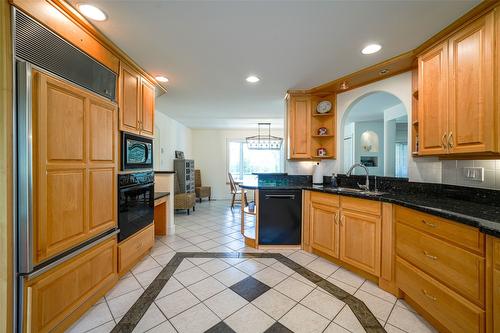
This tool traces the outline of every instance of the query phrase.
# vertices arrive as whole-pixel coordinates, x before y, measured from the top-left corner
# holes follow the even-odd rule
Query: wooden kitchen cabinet
[[[154,128],[155,94],[155,90],[154,86],[149,83],[145,80],[141,78],[141,118],[140,122],[141,126],[140,131],[141,135],[153,137],[154,135]]]
[[[41,72],[33,71],[33,145],[35,153],[33,162],[34,170],[34,247],[33,260],[38,264],[79,244],[115,227],[117,223],[117,197],[116,188],[117,154],[117,109],[115,104],[84,89]]]
[[[313,248],[323,252],[335,258],[339,258],[339,231],[340,233],[339,225],[340,213],[339,208],[332,205],[327,205],[316,202],[312,198],[310,206],[310,233],[311,237],[310,246]]]
[[[418,62],[418,93],[419,97],[418,102],[419,136],[419,155],[439,155],[447,153],[447,144],[446,144],[448,129],[447,109],[448,107],[447,95],[448,89],[448,51],[447,53],[448,43],[444,42],[419,57]]]
[[[116,235],[112,238],[101,243],[65,262],[30,280],[25,280],[24,293],[24,332],[35,332],[39,333],[48,332],[62,332],[74,322],[118,281],[117,266],[117,250]]]
[[[481,17],[452,34],[449,38],[420,55],[418,59],[418,110],[419,132],[419,155],[481,154],[486,155],[500,152],[500,130],[497,125],[500,117],[498,107],[495,103],[495,81],[499,80],[500,76],[495,66],[495,47],[500,34],[495,32],[495,20],[499,21],[497,9]]]
[[[155,239],[154,237],[155,233],[155,227],[153,223],[149,225],[128,238],[120,242],[118,246],[118,271],[120,275],[124,274],[145,255],[144,254],[148,251],[153,247]]]
[[[486,294],[487,300],[486,304],[487,320],[487,332],[500,332],[500,238],[492,236],[487,236],[487,263]]]
[[[125,64],[121,62],[119,81],[119,115],[120,121],[119,130],[140,135],[154,137],[154,116],[155,94],[155,88],[136,71]]]
[[[396,278],[397,284],[410,302],[414,303],[423,310],[421,314],[433,323],[440,331],[463,332],[485,332],[485,299],[488,294],[485,284],[485,237],[478,229],[445,219],[398,206],[395,211],[396,237]]]
[[[449,55],[449,96],[448,119],[448,145],[450,153],[478,153],[496,151],[495,142],[494,117],[495,110],[494,101],[494,54],[495,50],[494,27],[494,12],[482,17],[450,37],[448,49]],[[496,132],[499,135],[498,128]]]
[[[294,95],[292,94],[288,96],[287,104],[288,134],[288,155],[289,159],[307,159],[311,158],[311,97],[304,95]]]
[[[372,206],[376,205],[381,209],[381,203],[367,200],[342,197],[341,202],[340,233],[340,260],[376,276],[380,276],[381,254],[381,218],[380,213],[377,215],[372,214],[374,211]],[[357,210],[351,210],[348,205],[355,203]],[[366,203],[367,209],[362,209]]]
[[[382,208],[380,202],[311,191],[305,195],[305,210],[307,214],[303,226],[309,230],[304,230],[304,235],[309,235],[308,240],[304,239],[305,249],[309,251],[315,250],[360,269],[379,278],[381,269],[381,248]]]

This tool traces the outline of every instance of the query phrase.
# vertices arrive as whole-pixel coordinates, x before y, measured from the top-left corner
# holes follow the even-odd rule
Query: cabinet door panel
[[[419,155],[430,155],[445,154],[447,151],[446,140],[448,131],[447,126],[447,82],[448,72],[447,68],[448,64],[447,59],[447,43],[443,43],[425,54],[419,57],[419,71],[418,75],[419,95],[418,107],[419,131],[420,144],[419,151]]]
[[[340,226],[340,259],[345,262],[376,276],[380,276],[381,235],[381,219],[372,215],[356,213],[350,211],[342,210],[342,214]]]
[[[120,106],[120,130],[139,134],[140,108],[140,98],[141,78],[137,73],[123,64],[122,64],[120,72],[119,98]]]
[[[311,136],[310,123],[311,113],[310,109],[311,101],[309,97],[291,97],[289,106],[290,110],[289,114],[290,122],[289,128],[290,144],[290,157],[298,159],[307,158],[311,158],[310,149]]]
[[[449,88],[449,131],[450,153],[471,153],[492,151],[494,147],[494,92],[493,76],[494,68],[494,40],[493,36],[494,24],[493,12],[475,22],[452,37],[449,42],[449,67],[450,83]]]
[[[148,136],[154,136],[154,114],[155,98],[155,94],[154,87],[152,86],[144,80],[142,80],[141,89],[142,94],[141,99],[142,103],[141,110],[142,119],[141,117],[141,134]]]
[[[311,247],[321,251],[336,258],[339,258],[339,239],[338,210],[337,208],[313,202],[311,202],[310,211],[311,237]]]
[[[116,225],[115,208],[115,186],[113,169],[105,169],[103,170],[91,170],[89,179],[90,187],[90,209],[89,224],[90,232],[97,233],[104,231]]]
[[[40,121],[46,122],[47,158],[48,161],[56,160],[63,161],[83,161],[85,156],[84,145],[85,138],[84,134],[84,121],[85,98],[77,92],[62,86],[51,80],[44,81],[45,88],[41,93],[46,95],[41,97],[47,102],[40,105]]]
[[[85,234],[88,229],[85,218],[85,181],[84,170],[74,170],[70,171],[52,171],[47,174],[47,188],[45,201],[47,216],[41,216],[39,227],[39,240],[37,250],[37,257],[49,257],[73,246],[85,239]]]
[[[91,100],[90,105],[90,122],[89,127],[90,133],[89,137],[90,143],[90,160],[94,162],[98,161],[107,162],[114,162],[115,158],[116,132],[116,108],[112,106],[98,103],[98,102]]]

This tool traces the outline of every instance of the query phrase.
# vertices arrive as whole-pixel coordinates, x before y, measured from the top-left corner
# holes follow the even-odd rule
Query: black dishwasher
[[[302,190],[259,190],[259,230],[258,228],[259,237],[258,241],[260,245],[301,245],[301,226],[302,204]]]

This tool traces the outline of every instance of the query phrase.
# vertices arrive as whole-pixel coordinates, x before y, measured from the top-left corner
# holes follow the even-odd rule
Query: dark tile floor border
[[[265,253],[219,252],[177,252],[174,256],[162,270],[154,280],[113,329],[111,333],[127,333],[132,332],[150,306],[183,260],[191,258],[273,258],[323,289],[338,299],[347,304],[363,327],[367,333],[378,332],[386,332],[380,323],[364,303],[360,300],[332,283],[281,254],[277,253]]]

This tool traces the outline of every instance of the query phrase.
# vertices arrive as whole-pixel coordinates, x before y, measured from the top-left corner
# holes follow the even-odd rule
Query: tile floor
[[[183,260],[132,332],[266,332],[364,332],[363,328],[353,313],[347,305],[283,264],[272,258],[188,258]],[[120,279],[116,286],[68,330],[73,333],[94,332],[110,332],[170,260],[178,252],[258,252],[252,248],[245,247],[240,231],[240,209],[231,210],[227,201],[203,201],[191,215],[175,214],[176,234],[158,238],[151,253]],[[312,254],[299,250],[279,251],[289,258],[363,301],[388,332],[436,332],[433,328],[406,303],[351,272]]]

